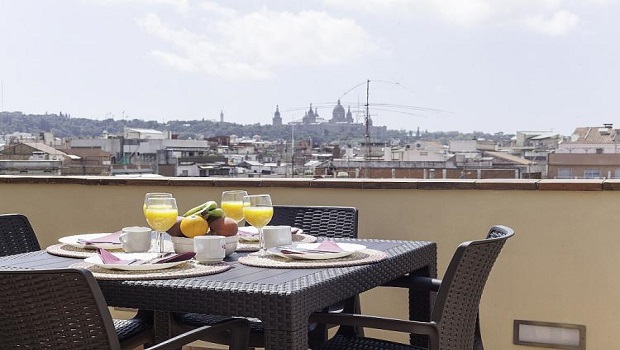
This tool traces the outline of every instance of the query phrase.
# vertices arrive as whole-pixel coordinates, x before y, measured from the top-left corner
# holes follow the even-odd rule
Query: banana
[[[183,216],[186,217],[197,213],[205,209],[210,210],[217,208],[217,203],[214,201],[208,201],[204,203],[192,208],[186,212]]]
[[[218,218],[224,216],[224,212],[223,209],[220,208],[216,208],[208,211],[210,217]]]

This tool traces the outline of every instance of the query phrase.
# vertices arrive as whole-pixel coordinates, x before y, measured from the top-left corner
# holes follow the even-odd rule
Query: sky
[[[226,122],[270,124],[277,105],[284,123],[301,120],[311,104],[322,118],[329,119],[338,100],[363,123],[366,102],[374,124],[398,130],[481,132],[553,131],[567,136],[577,127],[612,123],[620,125],[617,98],[620,83],[619,0],[237,0],[215,1],[173,0],[0,0],[0,111],[20,111],[27,114],[67,113],[74,117],[97,119],[190,120],[203,119],[218,120],[221,111]]]

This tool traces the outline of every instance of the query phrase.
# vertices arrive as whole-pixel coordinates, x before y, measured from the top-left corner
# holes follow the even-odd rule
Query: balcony
[[[516,236],[508,242],[489,279],[482,301],[483,336],[488,349],[525,349],[513,343],[513,319],[578,324],[587,326],[587,349],[614,349],[618,343],[611,336],[620,326],[616,308],[620,308],[620,280],[615,279],[620,260],[617,250],[620,244],[619,226],[620,180],[456,180],[270,179],[68,177],[8,176],[0,176],[0,213],[19,212],[28,215],[43,247],[54,244],[59,237],[69,234],[115,230],[123,226],[143,224],[142,201],[145,192],[172,192],[177,199],[181,211],[208,199],[218,199],[224,189],[242,188],[253,194],[269,193],[276,204],[333,205],[357,206],[360,211],[359,231],[362,238],[374,238],[437,241],[439,249],[438,274],[442,275],[456,247],[460,242],[484,237],[488,228],[495,223],[507,225],[516,229]],[[405,317],[406,295],[400,291],[384,288],[367,292],[362,297],[362,308],[365,313]],[[389,339],[403,340],[398,335],[386,334]]]

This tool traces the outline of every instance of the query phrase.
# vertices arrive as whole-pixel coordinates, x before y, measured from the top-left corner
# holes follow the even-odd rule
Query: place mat
[[[48,247],[47,246],[46,250],[49,254],[66,257],[77,258],[86,258],[97,255],[97,249],[88,249],[80,248],[63,243],[59,243]],[[164,246],[165,251],[172,251],[173,249],[172,243],[168,241],[165,241]],[[122,248],[117,249],[105,249],[111,252],[124,252]]]
[[[238,241],[237,248],[234,250],[237,252],[254,252],[258,251],[260,247],[258,241],[254,242],[242,241],[244,240],[240,239]],[[292,243],[313,243],[317,241],[317,237],[307,234],[300,233],[302,234],[292,234]]]
[[[382,260],[386,258],[387,254],[381,251],[369,249],[356,252],[348,256],[340,258],[320,260],[312,260],[292,259],[270,254],[262,257],[260,256],[247,255],[239,258],[238,262],[245,265],[257,267],[282,268],[316,268],[353,266],[374,263]]]
[[[194,261],[188,261],[187,263],[175,266],[167,269],[143,271],[130,271],[106,269],[89,263],[83,262],[73,264],[69,267],[76,268],[81,268],[86,269],[93,273],[95,278],[101,280],[150,280],[171,279],[211,275],[223,272],[229,270],[232,266],[223,262],[215,264],[200,264]]]

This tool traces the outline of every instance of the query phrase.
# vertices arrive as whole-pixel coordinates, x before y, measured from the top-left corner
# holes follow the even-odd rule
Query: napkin
[[[78,239],[78,243],[89,245],[93,244],[102,243],[120,244],[119,238],[122,233],[122,231],[117,231],[97,238],[89,239]]]
[[[252,237],[258,235],[258,231],[255,227],[249,226],[241,226],[243,227],[239,227],[238,230],[237,234],[242,237]]]
[[[195,256],[195,252],[188,252],[176,254],[173,253],[160,258],[156,258],[147,260],[133,259],[121,259],[115,255],[101,248],[97,250],[101,260],[105,264],[121,264],[125,265],[134,264],[146,264],[144,263],[153,264],[176,262],[190,260]]]
[[[345,251],[334,241],[327,240],[322,242],[321,242],[318,247],[315,248],[315,249],[326,252],[328,252],[337,253]]]
[[[332,241],[322,241],[317,247],[313,248],[302,248],[298,247],[288,248],[281,248],[279,253],[286,254],[293,254],[297,255],[310,254],[320,254],[335,253],[339,253],[344,251],[336,242]]]

